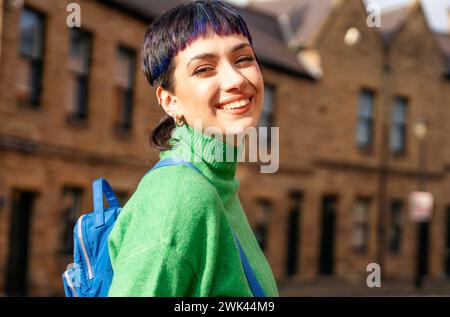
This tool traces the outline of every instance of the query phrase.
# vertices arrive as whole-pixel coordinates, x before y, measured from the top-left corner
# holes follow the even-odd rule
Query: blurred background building
[[[395,6],[383,7],[379,26],[368,7],[369,1],[353,0],[273,0],[234,2],[251,28],[256,53],[262,63],[266,96],[260,126],[279,127],[280,151],[280,169],[274,174],[260,174],[260,163],[241,163],[238,172],[241,200],[250,222],[271,265],[283,295],[299,296],[358,295],[450,294],[450,143],[446,138],[450,133],[450,67],[450,2],[429,0],[403,1]],[[124,205],[142,176],[159,157],[147,144],[149,133],[163,115],[151,88],[141,73],[140,48],[146,26],[158,15],[181,1],[175,0],[0,0],[0,294],[8,295],[63,296],[61,274],[72,259],[72,229],[78,217],[92,208],[91,183],[97,177],[107,177]],[[435,200],[430,220],[419,224],[412,219],[408,201],[410,193],[419,190],[431,192]],[[367,288],[367,265],[377,262],[381,267],[382,288]],[[78,3],[81,9],[81,28],[69,28],[66,23],[68,3]],[[441,23],[437,28],[432,19],[438,10]],[[270,145],[270,133],[265,144]],[[424,276],[418,284],[417,276]]]

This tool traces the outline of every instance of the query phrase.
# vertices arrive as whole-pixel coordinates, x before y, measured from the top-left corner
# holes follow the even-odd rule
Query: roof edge
[[[113,9],[129,15],[138,19],[146,23],[148,23],[150,18],[151,19],[155,18],[155,16],[149,16],[149,14],[147,14],[129,4],[126,5],[115,1],[113,0],[97,0],[95,1]]]

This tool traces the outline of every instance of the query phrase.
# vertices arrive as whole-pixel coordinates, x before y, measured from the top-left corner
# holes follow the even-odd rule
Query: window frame
[[[352,228],[351,247],[354,253],[362,255],[367,254],[369,247],[370,232],[370,228],[369,224],[372,204],[373,199],[371,197],[363,196],[358,196],[355,200],[351,210],[352,214],[351,216],[352,222]],[[360,219],[354,219],[356,218],[355,214],[357,205],[361,201],[365,206],[366,209],[364,211],[365,213],[363,221],[358,220]],[[362,230],[363,234],[363,244],[357,246],[355,242],[354,243],[354,238],[355,230]]]
[[[61,193],[62,209],[61,213],[63,218],[63,227],[61,243],[61,253],[68,255],[72,254],[74,246],[73,243],[73,234],[74,228],[78,220],[82,213],[83,209],[83,203],[86,191],[82,186],[72,185],[65,185],[62,189]],[[66,195],[70,198],[71,202],[71,206],[66,206],[65,203]],[[76,209],[75,203],[79,204],[79,211],[73,210]],[[76,202],[76,198],[78,201]]]
[[[17,102],[20,107],[39,109],[42,105],[43,86],[44,68],[45,51],[46,31],[46,15],[41,11],[27,5],[20,10],[19,19],[19,30],[18,57],[21,59],[26,59],[31,64],[30,67],[29,81],[30,85],[30,94],[26,100],[22,100],[17,96]],[[28,12],[32,14],[37,18],[39,25],[39,36],[37,53],[31,52],[29,55],[24,52],[23,47],[23,38],[22,19],[24,12]],[[35,51],[35,47],[32,47],[31,51]],[[35,42],[36,39],[32,38]]]
[[[131,57],[128,73],[130,77],[126,79],[129,83],[126,88],[120,86],[115,80],[114,85],[114,90],[124,88],[122,96],[123,98],[120,102],[115,105],[119,108],[115,109],[116,113],[114,128],[115,132],[121,135],[130,133],[133,129],[133,117],[135,100],[136,70],[136,65],[137,57],[136,50],[133,48],[125,45],[119,44],[116,49],[116,69],[114,74],[114,78],[117,78],[117,72],[120,62],[119,57],[121,52],[126,52],[127,57]]]
[[[405,211],[406,205],[404,199],[394,198],[390,200],[389,209],[389,218],[387,236],[387,246],[388,250],[391,255],[399,255],[402,250],[403,226],[403,219]],[[400,208],[395,210],[399,210],[398,215],[394,218],[394,205],[399,204]],[[394,236],[396,243],[394,245]]]
[[[406,155],[407,151],[408,131],[408,126],[409,98],[402,96],[395,96],[393,102],[391,117],[391,129],[389,147],[391,152],[396,155]],[[399,131],[401,131],[403,137],[402,144],[401,148],[394,148],[393,141],[393,136],[398,126],[400,126]],[[396,122],[395,113],[396,115],[396,106],[400,105],[404,108],[402,109],[403,113],[403,122]],[[402,101],[399,104],[398,101]]]
[[[258,128],[265,127],[267,128],[267,138],[263,141],[263,145],[268,148],[270,148],[272,139],[271,129],[275,124],[275,110],[277,97],[277,88],[274,84],[264,82],[264,99],[261,113],[260,118],[258,124]],[[268,94],[266,93],[266,89],[269,89],[271,92],[271,101],[269,106],[266,106],[268,98]],[[266,126],[262,125],[266,123]],[[258,143],[261,145],[261,141]],[[259,138],[259,131],[258,136]]]
[[[364,87],[359,90],[358,98],[357,111],[357,117],[355,138],[357,149],[369,151],[372,150],[374,143],[374,130],[375,114],[374,107],[375,109],[376,90]],[[363,105],[362,98],[365,96],[370,96],[370,116],[364,115],[362,109]],[[368,142],[362,143],[359,137],[360,133],[359,134],[361,124],[364,124],[364,126],[368,126]]]
[[[68,101],[71,103],[69,108],[71,109],[68,115],[68,123],[74,123],[87,121],[89,117],[89,100],[90,88],[89,90],[92,62],[93,40],[93,35],[91,31],[85,29],[73,28],[69,30],[69,61],[71,58],[72,52],[73,37],[76,31],[80,37],[80,38],[88,41],[88,47],[86,55],[81,62],[85,65],[86,71],[77,71],[69,67],[68,71],[70,72],[71,79],[75,78],[75,84],[73,98],[75,99]],[[84,92],[80,95],[80,90]],[[84,87],[84,89],[80,89],[79,87]]]

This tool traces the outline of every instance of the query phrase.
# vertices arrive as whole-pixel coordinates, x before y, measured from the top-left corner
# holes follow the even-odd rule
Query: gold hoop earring
[[[182,127],[185,123],[184,118],[181,118],[181,119],[177,116],[175,116],[174,121],[175,121],[175,125],[178,127]]]

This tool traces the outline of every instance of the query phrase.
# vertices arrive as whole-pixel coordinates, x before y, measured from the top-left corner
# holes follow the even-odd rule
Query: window
[[[18,75],[17,86],[17,92],[18,104],[22,106],[39,106],[40,102],[42,86],[42,80],[44,33],[44,20],[42,15],[34,11],[27,9],[23,9],[20,16],[20,32],[19,63],[17,71]]]
[[[368,218],[370,203],[370,199],[366,198],[358,198],[352,210],[352,230],[351,245],[353,250],[358,253],[364,253],[367,251],[368,239]]]
[[[264,100],[263,107],[259,123],[259,127],[264,127],[268,129],[266,131],[262,130],[258,131],[258,133],[261,137],[260,138],[260,144],[266,146],[270,146],[271,138],[271,128],[274,123],[274,119],[273,110],[275,99],[275,87],[271,85],[265,84],[264,87]]]
[[[356,140],[358,147],[363,148],[367,148],[372,144],[373,130],[373,112],[374,92],[366,89],[363,89],[360,93],[359,99],[358,114],[358,119],[356,135]]]
[[[68,94],[68,98],[69,118],[74,119],[86,119],[88,114],[87,108],[88,98],[89,71],[90,67],[91,41],[91,37],[90,33],[81,30],[77,28],[72,28],[70,31],[70,53],[68,67],[71,74],[70,79],[69,86],[67,90]]]
[[[270,216],[272,212],[272,203],[267,200],[263,199],[258,201],[259,207],[259,211],[258,209],[257,215],[255,233],[256,238],[262,250],[265,251],[267,247],[268,223],[269,225]]]
[[[406,143],[406,120],[407,106],[408,102],[405,98],[397,97],[394,102],[392,117],[391,143],[391,148],[394,153],[400,153],[405,151]]]
[[[397,253],[400,251],[401,237],[401,222],[403,206],[403,202],[400,200],[395,200],[391,202],[389,223],[388,232],[388,240],[389,250],[393,253]]]
[[[117,53],[117,67],[115,79],[115,92],[116,114],[116,125],[123,130],[128,130],[132,128],[132,110],[134,86],[135,68],[135,55],[134,51],[120,46]]]
[[[73,251],[73,233],[75,225],[78,219],[81,215],[83,189],[76,187],[64,187],[62,197],[63,205],[62,203],[63,209],[64,225],[63,240],[62,238],[63,244],[62,249],[63,253],[67,254],[71,254]]]

